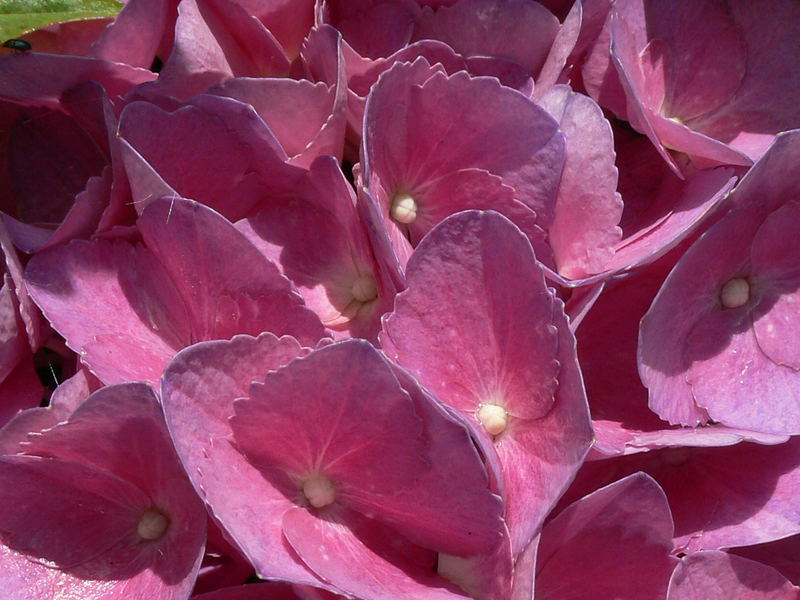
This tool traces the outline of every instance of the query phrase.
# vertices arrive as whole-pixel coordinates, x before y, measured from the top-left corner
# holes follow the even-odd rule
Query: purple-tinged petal
[[[327,157],[316,160],[302,185],[297,188],[292,201],[271,203],[253,216],[236,224],[238,229],[291,280],[305,300],[306,304],[337,337],[359,337],[374,340],[380,327],[379,317],[391,310],[395,287],[375,255],[367,230],[358,212],[354,192],[333,158]]]
[[[395,312],[385,319],[381,340],[386,353],[414,375],[442,401],[462,412],[493,435],[503,469],[508,520],[515,554],[522,550],[535,534],[545,516],[580,464],[591,440],[585,397],[563,308],[548,291],[527,239],[508,221],[497,213],[469,211],[448,218],[424,238],[408,265],[408,289],[396,298]]]
[[[288,158],[273,134],[254,110],[233,99],[210,96],[201,96],[193,100],[193,105],[184,106],[173,112],[167,112],[152,104],[137,101],[127,106],[120,119],[119,134],[158,174],[164,183],[139,188],[136,171],[128,172],[135,194],[133,199],[139,211],[158,196],[149,195],[165,184],[182,196],[207,204],[233,221],[245,216],[266,197],[291,188],[301,170],[283,165]],[[139,157],[127,153],[126,165],[141,170]],[[175,156],[193,156],[191,161],[176,161]]]
[[[469,555],[485,550],[498,541],[501,505],[489,491],[485,472],[466,432],[418,390],[414,401],[401,387],[388,364],[368,342],[347,341],[322,348],[251,386],[249,398],[237,401],[231,425],[238,448],[268,477],[289,478],[303,486],[311,477],[323,476],[334,485],[335,501],[393,526],[414,542],[452,554]],[[392,456],[391,469],[383,464],[383,456]],[[320,391],[318,383],[322,377],[329,383]],[[369,399],[380,397],[382,401],[376,404]]]
[[[707,435],[704,428],[693,435],[691,430],[676,433],[670,442],[679,445],[605,460],[598,460],[585,463],[572,486],[561,500],[562,505],[572,501],[611,481],[638,471],[645,471],[659,483],[668,497],[675,524],[675,546],[686,552],[704,549],[714,549],[757,544],[800,533],[798,509],[794,490],[799,477],[800,449],[797,437],[778,444],[774,436],[763,440],[754,435],[756,443],[744,442],[724,447],[688,447],[693,443],[720,442],[718,434]]]
[[[582,27],[583,15],[583,6],[580,0],[576,0],[573,4],[563,22],[559,27],[552,45],[549,50],[547,57],[536,80],[533,97],[538,100],[554,85],[560,82],[562,75],[572,67],[568,63],[569,56],[575,49],[578,42]]]
[[[546,525],[542,533],[537,559],[536,597],[575,600],[594,597],[639,600],[663,597],[677,560],[671,556],[673,525],[670,509],[663,491],[653,479],[642,473],[636,473],[596,491],[572,504]]]
[[[259,21],[248,14],[242,6],[232,0],[185,0],[179,5],[175,31],[174,48],[165,64],[158,81],[150,88],[158,93],[184,99],[203,92],[209,87],[233,77],[253,76],[258,77],[281,76],[287,73],[290,65],[279,43]]]
[[[520,0],[510,0],[500,3],[489,0],[461,0],[449,6],[442,6],[434,11],[428,7],[424,8],[417,20],[414,36],[415,40],[432,39],[445,42],[460,54],[469,57],[493,57],[505,59],[518,63],[530,74],[538,73],[545,62],[559,27],[558,21],[542,4]]]
[[[73,241],[67,245],[39,253],[28,264],[26,278],[30,294],[76,353],[84,353],[88,364],[99,378],[108,383],[140,379],[157,380],[170,357],[190,339],[190,321],[181,297],[164,269],[146,249],[125,243],[100,241],[93,242]]]
[[[795,585],[800,585],[800,534],[762,544],[731,549],[730,553],[750,559],[775,568]]]
[[[374,59],[387,56],[404,47],[410,42],[419,8],[415,0],[398,0],[383,2],[371,0],[366,2],[349,2],[345,0],[328,0],[324,5],[324,10],[318,10],[317,24],[328,23],[334,26],[341,32],[349,48],[360,56]]]
[[[173,40],[173,31],[177,15],[178,0],[128,0],[113,21],[98,38],[91,49],[92,56],[145,68],[149,68],[158,54],[165,58],[171,54]]]
[[[289,337],[277,338],[272,334],[265,333],[256,338],[238,335],[229,341],[215,341],[196,344],[180,352],[169,365],[162,379],[162,400],[168,427],[178,454],[195,488],[206,503],[210,512],[231,541],[251,562],[260,576],[319,586],[319,580],[307,570],[282,538],[281,521],[283,513],[294,505],[262,476],[232,444],[232,434],[228,418],[234,414],[233,403],[235,399],[248,396],[251,381],[263,380],[265,374],[286,364],[304,352],[296,340]]]
[[[182,199],[172,200],[163,199],[148,205],[137,223],[148,248],[167,271],[189,311],[193,341],[228,338],[238,333],[257,335],[263,331],[270,331],[278,335],[294,335],[301,343],[312,345],[324,336],[324,330],[318,318],[303,305],[302,298],[293,290],[289,281],[281,275],[277,267],[263,256],[234,226],[220,215],[204,205]]]
[[[739,598],[751,600],[796,600],[800,595],[800,588],[795,587],[775,569],[748,559],[718,551],[706,551],[691,554],[683,558],[672,575],[666,600],[726,600],[730,598]]]
[[[432,563],[427,568],[413,562],[392,547],[397,546],[403,549],[403,541],[396,539],[397,535],[355,512],[347,511],[337,517],[321,518],[304,509],[294,508],[285,513],[283,526],[286,537],[306,565],[324,580],[331,582],[344,592],[366,600],[389,600],[401,596],[410,600],[454,600],[466,597],[445,580],[435,575]]]
[[[94,80],[102,85],[109,97],[124,96],[133,86],[154,80],[156,75],[148,70],[136,68],[119,63],[96,59],[31,52],[13,56],[6,60],[0,61],[0,79],[5,83],[1,96],[16,103],[59,109],[61,96],[63,92],[83,82]]]
[[[599,106],[587,97],[573,92],[566,86],[555,86],[539,99],[539,104],[557,120],[566,138],[566,158],[557,195],[554,220],[548,230],[548,240],[553,250],[555,266],[560,274],[572,279],[600,272],[609,264],[622,234],[618,226],[622,213],[622,201],[617,191],[617,169],[613,162],[615,158],[612,131]]]

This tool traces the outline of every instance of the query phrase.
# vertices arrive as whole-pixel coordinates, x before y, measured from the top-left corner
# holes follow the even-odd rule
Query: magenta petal
[[[94,80],[102,85],[109,97],[124,96],[134,85],[151,81],[157,76],[147,69],[141,69],[118,63],[97,59],[32,52],[0,62],[0,78],[7,83],[3,93],[4,98],[14,101],[29,101],[36,98],[36,105],[60,109],[60,99],[63,92],[81,83]]]
[[[753,326],[759,349],[775,364],[789,367],[795,371],[800,370],[800,348],[787,339],[785,331],[800,331],[800,272],[796,233],[800,220],[800,202],[791,201],[768,216],[755,236],[751,253],[754,271],[763,282],[766,291],[778,296],[764,314],[755,316]]]
[[[408,266],[408,289],[396,298],[395,312],[385,319],[381,339],[384,349],[441,400],[477,421],[476,414],[485,403],[503,406],[509,414],[508,429],[497,436],[496,445],[503,467],[508,503],[507,513],[515,554],[525,547],[582,460],[591,438],[586,405],[571,338],[561,307],[549,293],[526,238],[508,220],[493,212],[466,211],[450,217],[427,235],[413,255]]]
[[[341,597],[319,589],[279,582],[269,582],[221,588],[210,592],[192,596],[192,600],[334,600]]]
[[[283,529],[286,537],[305,563],[324,580],[329,581],[344,592],[366,600],[393,600],[399,596],[413,600],[452,600],[465,597],[446,581],[432,573],[432,565],[427,568],[415,564],[393,549],[394,544],[402,546],[402,542],[393,540],[394,534],[373,523],[357,513],[346,511],[336,518],[332,517],[321,518],[304,509],[294,508],[286,513],[283,520]]]
[[[108,383],[146,379],[156,381],[169,359],[189,338],[189,321],[183,301],[163,268],[146,249],[119,242],[96,241],[92,242],[75,241],[36,255],[29,263],[25,274],[29,292],[56,329],[65,337],[69,346],[78,353],[85,352],[87,363],[98,377]]]
[[[439,550],[464,555],[484,551],[498,540],[500,504],[488,490],[488,483],[479,458],[463,428],[431,404],[430,398],[418,395],[413,401],[399,384],[388,364],[369,343],[361,341],[348,341],[326,346],[274,373],[268,374],[263,384],[253,383],[248,399],[237,400],[231,425],[238,448],[269,478],[276,469],[298,482],[318,473],[332,481],[338,502],[395,526],[414,541]],[[321,391],[318,385],[321,376],[329,382]],[[382,457],[392,455],[391,467],[387,466]],[[441,518],[437,513],[453,511]]]
[[[800,534],[792,536],[771,542],[732,549],[731,553],[771,566],[779,571],[795,585],[800,585]]]
[[[266,332],[257,338],[238,336],[229,341],[204,342],[187,348],[178,354],[167,369],[162,380],[162,398],[166,420],[178,454],[194,486],[223,530],[254,566],[260,576],[318,585],[319,581],[299,561],[281,537],[281,521],[283,513],[294,504],[264,478],[231,443],[231,431],[228,418],[233,415],[233,400],[247,396],[251,382],[262,379],[266,373],[284,365],[302,353],[302,347],[291,337],[278,338]]]
[[[175,26],[175,45],[155,86],[159,93],[184,99],[203,92],[210,86],[232,77],[247,76],[264,77],[286,73],[289,68],[289,62],[279,44],[264,25],[247,13],[244,7],[231,0],[187,0],[180,4],[178,17]]]
[[[150,68],[157,53],[162,52],[168,56],[172,40],[172,31],[177,15],[178,0],[129,0],[113,21],[101,34],[92,47],[92,56],[145,68]]]
[[[724,447],[687,447],[694,437],[701,444],[721,441],[717,434],[706,435],[702,430],[695,435],[689,430],[669,441],[681,445],[611,459],[588,462],[584,465],[563,501],[574,500],[612,479],[643,470],[656,479],[667,495],[675,523],[675,546],[686,552],[703,549],[716,549],[757,544],[797,534],[800,515],[794,491],[799,476],[800,450],[797,437],[781,444],[774,438],[766,440],[755,437],[755,443],[743,442]]]
[[[237,445],[255,466],[270,469],[279,468],[298,479],[319,471],[332,479],[343,501],[361,503],[373,510],[378,510],[385,497],[409,488],[429,467],[421,440],[422,424],[411,403],[386,364],[369,343],[358,341],[350,341],[324,347],[276,372],[268,374],[263,384],[254,382],[247,399],[238,400],[234,405],[236,414],[230,421]],[[391,469],[380,466],[382,458],[392,454]],[[321,379],[327,382],[323,389],[317,384]]]
[[[671,556],[673,525],[667,498],[654,480],[643,473],[637,473],[603,488],[573,503],[544,527],[537,556],[536,597],[583,598],[620,598],[639,600],[663,597],[677,560]],[[564,582],[569,582],[568,591],[563,590]]]
[[[448,77],[442,73],[425,75],[423,67],[428,63],[419,58],[414,64],[397,64],[382,76],[369,96],[365,117],[363,148],[367,186],[379,185],[371,178],[376,177],[387,196],[386,202],[400,190],[415,194],[417,187],[456,170],[473,168],[486,170],[502,178],[504,183],[513,187],[519,199],[535,211],[543,228],[551,223],[557,182],[563,162],[564,142],[554,120],[529,99],[489,78],[473,78],[462,72]]]
[[[794,350],[771,337],[769,326],[787,325],[786,306],[791,304],[800,278],[795,264],[792,229],[782,222],[795,223],[800,214],[788,197],[796,184],[793,170],[785,171],[797,152],[797,135],[783,134],[769,152],[749,172],[731,198],[736,208],[728,213],[686,252],[673,270],[641,323],[639,357],[640,375],[650,391],[651,407],[661,416],[674,423],[692,424],[711,418],[727,426],[774,434],[795,433],[800,426],[796,414],[798,377],[792,363]],[[743,304],[732,306],[722,299],[723,290],[735,278],[747,281],[747,295]],[[770,403],[752,402],[753,397],[770,397]],[[765,349],[759,347],[759,334],[765,339]],[[771,360],[770,351],[782,360]]]
[[[0,459],[0,495],[5,506],[15,508],[0,515],[1,542],[5,545],[36,560],[55,563],[56,567],[66,570],[77,568],[115,550],[126,549],[135,543],[134,534],[141,512],[150,506],[150,501],[146,495],[132,484],[109,473],[78,463],[57,459],[28,456],[5,456]]]
[[[462,420],[453,416],[439,403],[428,395],[417,380],[400,367],[391,365],[402,387],[414,402],[415,410],[422,419],[426,437],[429,441],[430,468],[418,478],[414,488],[398,493],[383,503],[379,517],[416,543],[445,552],[460,555],[472,555],[481,551],[481,556],[465,559],[470,565],[472,560],[489,562],[493,572],[482,573],[481,577],[492,578],[495,569],[507,574],[501,563],[510,550],[507,538],[500,539],[502,506],[499,498],[489,491],[486,470],[478,466],[482,458],[495,472],[499,472],[494,451],[488,456],[484,448],[479,454]],[[497,551],[486,555],[488,548],[498,547]]]
[[[414,39],[432,39],[444,41],[463,56],[492,57],[502,58],[519,63],[529,74],[537,73],[544,63],[558,30],[558,20],[541,4],[515,0],[498,3],[491,0],[461,0],[449,6],[442,6],[436,10],[424,9],[417,21]]]
[[[675,570],[670,583],[667,600],[727,600],[731,598],[739,598],[751,600],[796,600],[800,595],[800,588],[795,587],[776,570],[770,567],[748,559],[718,551],[706,551],[691,554],[683,558]]]
[[[345,136],[347,91],[342,60],[340,56],[337,62],[337,71],[333,86],[322,82],[314,84],[309,81],[273,78],[239,78],[231,80],[217,88],[212,88],[211,92],[235,98],[252,106],[264,120],[291,159],[292,164],[308,168],[316,157],[324,155],[334,156],[341,160]],[[334,52],[338,51],[338,36],[325,36],[320,42],[333,42]]]
[[[587,97],[572,92],[568,86],[554,86],[538,102],[558,121],[567,141],[566,158],[556,201],[554,220],[548,230],[548,238],[554,254],[555,264],[559,273],[573,279],[602,271],[609,263],[622,234],[618,226],[622,212],[622,201],[617,191],[617,174],[612,131],[599,106]]]
[[[444,402],[463,411],[474,412],[481,402],[501,401],[515,417],[540,418],[551,409],[558,376],[557,333],[552,326],[554,302],[547,290],[540,268],[535,262],[528,242],[506,219],[493,212],[468,211],[450,217],[425,238],[412,257],[407,269],[408,290],[397,297],[394,313],[386,319],[381,340],[385,350]],[[523,321],[531,325],[524,331],[513,325]]]
[[[358,212],[352,188],[332,157],[324,157],[314,161],[302,187],[298,187],[292,200],[272,203],[236,226],[263,254],[275,262],[298,289],[308,306],[337,337],[358,337],[374,339],[380,326],[379,317],[391,309],[395,285],[380,266],[364,223]],[[359,282],[375,283],[374,298],[356,296]]]
[[[194,99],[194,104],[168,113],[155,105],[143,102],[134,102],[125,107],[120,119],[119,134],[152,168],[166,184],[183,196],[206,204],[233,220],[239,220],[262,201],[266,193],[262,174],[272,175],[277,179],[269,184],[279,186],[283,183],[280,173],[286,154],[260,117],[244,104],[229,98],[202,96]],[[138,157],[126,156],[126,167],[141,170]],[[136,170],[129,173],[134,191],[142,185],[135,181]],[[192,155],[192,161],[176,161],[175,156]],[[152,198],[136,197],[145,203]]]
[[[40,484],[38,493],[24,491],[33,519],[48,529],[48,534],[40,539],[29,521],[24,532],[17,533],[11,525],[1,527],[5,531],[14,531],[15,538],[7,542],[12,549],[55,561],[53,568],[62,570],[63,584],[67,589],[80,587],[87,581],[107,580],[109,599],[124,590],[170,599],[185,598],[197,574],[204,542],[206,514],[177,460],[165,428],[160,408],[149,386],[141,384],[127,384],[102,388],[84,402],[67,421],[30,436],[30,442],[23,445],[29,464],[38,465],[35,475],[57,480],[57,490],[50,490],[50,484]],[[168,518],[164,528],[152,539],[140,533],[141,517],[149,509],[156,510]],[[37,569],[32,567],[31,576],[44,583],[49,577],[36,576]],[[105,529],[94,534],[86,528],[94,526]],[[13,494],[13,486],[3,485],[3,490]],[[71,497],[59,500],[58,493]]]
[[[288,334],[307,344],[314,344],[323,336],[324,330],[318,318],[303,305],[302,299],[273,263],[264,257],[231,223],[206,206],[182,199],[163,199],[148,205],[137,224],[148,247],[168,272],[190,312],[193,340],[228,338],[238,333],[257,335],[263,331],[270,331],[278,335]]]

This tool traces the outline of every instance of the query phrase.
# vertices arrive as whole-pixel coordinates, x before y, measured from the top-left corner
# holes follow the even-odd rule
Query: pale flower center
[[[137,528],[137,532],[140,537],[147,540],[156,540],[161,538],[165,533],[170,524],[170,520],[166,515],[159,511],[154,509],[146,509],[141,516]]]
[[[357,278],[352,285],[351,292],[354,299],[363,303],[374,300],[378,294],[377,285],[375,279],[369,275],[364,275]]]
[[[326,477],[322,475],[315,475],[305,480],[302,485],[302,491],[309,504],[316,508],[321,508],[334,502],[336,498],[336,491],[332,482]]]
[[[417,203],[412,196],[404,192],[400,192],[394,196],[390,212],[392,218],[399,223],[408,224],[413,223],[417,217]]]
[[[721,289],[720,296],[721,305],[726,308],[737,308],[747,304],[750,298],[750,286],[747,280],[742,278],[733,278],[726,282]]]
[[[476,414],[477,419],[488,433],[493,436],[498,435],[504,431],[508,424],[508,413],[504,407],[496,404],[481,404]]]

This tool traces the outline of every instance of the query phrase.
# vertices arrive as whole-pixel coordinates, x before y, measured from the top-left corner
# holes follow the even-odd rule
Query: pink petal
[[[200,97],[194,100],[198,105],[186,106],[169,113],[150,103],[134,102],[126,107],[120,119],[119,134],[152,168],[169,187],[184,197],[195,199],[217,210],[233,221],[248,214],[266,196],[264,175],[276,177],[270,184],[281,188],[284,180],[295,175],[282,164],[288,157],[260,117],[244,104],[231,99],[215,97]],[[144,208],[148,202],[164,193],[149,197],[144,194],[154,191],[146,188],[133,197]],[[134,166],[140,161],[129,155],[126,159],[126,167]],[[137,190],[136,171],[129,171],[133,189]],[[191,155],[192,161],[175,161],[174,156]]]
[[[315,517],[310,511],[295,507],[285,514],[283,524],[285,535],[305,563],[323,579],[334,584],[344,592],[366,600],[393,599],[399,595],[410,600],[429,600],[466,598],[443,579],[433,574],[432,565],[427,568],[414,564],[391,547],[400,540],[394,541],[391,533],[373,525],[369,520],[353,512],[347,512],[339,519]]]
[[[177,15],[178,0],[128,0],[113,21],[97,39],[92,49],[93,56],[149,69],[158,53],[165,57],[170,54],[173,41],[173,31]]]
[[[443,402],[462,411],[472,420],[482,403],[501,404],[510,414],[509,428],[494,441],[503,467],[508,506],[507,515],[515,553],[523,549],[583,458],[590,439],[587,413],[572,342],[561,307],[550,296],[526,238],[499,214],[468,211],[448,218],[424,238],[408,265],[408,289],[396,298],[395,312],[385,320],[381,341],[386,352],[414,375]],[[538,485],[529,485],[532,477]]]
[[[59,332],[67,339],[70,347],[79,353],[86,351],[86,360],[98,377],[108,383],[140,379],[156,381],[171,356],[189,340],[190,322],[180,295],[171,283],[165,270],[147,250],[124,243],[99,241],[93,242],[74,241],[69,244],[40,253],[29,262],[26,277],[29,291]]]
[[[273,263],[263,257],[254,246],[225,219],[204,205],[182,199],[172,200],[163,199],[148,206],[137,223],[147,246],[168,272],[190,313],[193,340],[228,338],[237,333],[257,335],[263,331],[270,331],[278,335],[293,335],[304,343],[313,344],[322,337],[324,331],[317,317],[304,306],[301,298]]]
[[[667,596],[667,600],[724,600],[730,598],[744,598],[755,600],[795,600],[800,594],[800,589],[794,586],[777,571],[765,565],[737,556],[717,551],[707,551],[695,553],[683,558],[673,574]]]
[[[372,176],[377,177],[389,200],[398,191],[414,193],[418,186],[456,170],[471,168],[484,169],[503,178],[504,183],[514,188],[518,198],[536,212],[543,228],[552,221],[557,178],[563,163],[563,141],[554,122],[544,111],[521,95],[488,78],[472,78],[462,72],[449,77],[436,73],[421,84],[417,83],[424,61],[419,60],[411,65],[397,65],[383,75],[371,94],[367,105],[363,152],[371,170],[364,173],[369,187],[373,186]],[[487,115],[513,115],[513,119],[487,118]]]
[[[394,313],[385,320],[381,342],[387,353],[410,371],[440,399],[464,412],[473,412],[481,402],[502,401],[515,416],[527,419],[542,417],[552,408],[554,391],[557,387],[558,365],[556,359],[557,333],[552,326],[554,305],[526,239],[504,218],[492,212],[467,211],[451,217],[429,234],[412,257],[407,269],[408,290],[397,297]],[[531,324],[524,332],[513,324],[522,320]]]
[[[32,52],[18,55],[0,63],[0,77],[9,83],[4,92],[4,98],[11,101],[21,101],[27,103],[34,99],[37,105],[56,109],[60,108],[60,99],[63,92],[83,82],[94,80],[102,85],[109,97],[123,96],[135,85],[153,80],[157,76],[148,70],[136,68],[127,65],[97,59]]]
[[[277,202],[265,207],[254,216],[235,225],[265,255],[272,260],[293,283],[304,298],[307,305],[337,337],[359,337],[374,339],[380,326],[379,317],[391,309],[395,286],[379,263],[364,225],[356,207],[353,191],[335,161],[329,157],[316,160],[302,187],[298,187],[291,202]],[[374,283],[374,299],[359,296],[358,284]]]
[[[279,42],[290,61],[298,55],[302,42],[309,32],[314,19],[314,0],[296,0],[291,2],[284,0],[243,0],[239,3],[245,7],[246,11],[263,23]]]
[[[695,436],[689,429],[671,440],[679,446],[586,463],[578,474],[573,486],[562,499],[562,503],[572,501],[610,481],[641,470],[646,472],[656,480],[667,495],[675,523],[675,546],[686,552],[702,549],[716,549],[762,543],[795,534],[800,530],[796,524],[800,518],[794,492],[800,461],[800,449],[795,438],[776,444],[776,439],[762,440],[755,436],[755,443],[744,442],[724,447],[686,447],[696,437],[700,445],[714,439],[702,429]]]
[[[515,0],[508,1],[501,4],[487,0],[461,0],[450,6],[443,6],[435,10],[425,8],[418,19],[414,35],[415,39],[434,39],[443,41],[464,56],[496,57],[511,60],[521,65],[529,74],[537,73],[544,63],[558,30],[558,21],[549,11],[539,4]]]
[[[786,339],[785,331],[800,331],[800,272],[798,261],[796,233],[800,218],[800,202],[791,201],[768,216],[754,238],[751,254],[753,269],[764,282],[765,290],[777,296],[764,314],[754,316],[753,328],[759,349],[775,364],[788,367],[796,371],[800,370],[800,349]]]
[[[233,401],[237,398],[246,397],[252,381],[263,379],[265,373],[283,366],[302,353],[301,346],[291,337],[277,338],[268,332],[256,338],[238,335],[229,341],[204,342],[187,348],[178,354],[167,369],[162,380],[162,400],[168,426],[178,454],[196,489],[206,503],[210,512],[230,539],[252,563],[260,576],[316,585],[321,584],[301,563],[281,537],[281,515],[294,504],[271,485],[231,443],[231,430],[228,418],[234,414]]]
[[[731,553],[771,566],[779,571],[795,585],[800,584],[800,534],[762,544],[731,549]]]
[[[142,383],[103,388],[87,399],[68,421],[31,436],[23,451],[37,456],[26,457],[47,479],[59,479],[58,488],[73,497],[59,501],[46,485],[39,493],[41,502],[50,506],[49,513],[36,504],[30,506],[38,521],[51,531],[64,532],[61,537],[47,537],[41,541],[47,546],[45,555],[35,547],[24,550],[54,561],[72,577],[94,579],[101,573],[121,589],[141,590],[146,596],[148,588],[160,598],[185,598],[195,579],[205,537],[205,512],[178,462],[165,428],[161,411],[150,388]],[[170,519],[162,537],[148,541],[137,533],[143,511],[154,507]],[[103,533],[82,535],[88,525],[96,522]],[[111,500],[120,508],[97,506],[103,497]],[[24,536],[27,543],[39,543],[28,528]],[[62,552],[59,543],[70,549],[64,556],[48,556],[53,552]],[[74,498],[75,494],[86,492],[97,498]],[[61,481],[62,477],[73,481],[73,491]],[[41,521],[47,513],[60,522]],[[22,490],[30,503],[36,494]],[[85,516],[88,509],[95,517]]]
[[[93,561],[107,562],[106,568],[112,567],[121,557],[115,555],[130,553],[136,541],[135,533],[141,512],[150,507],[150,500],[143,492],[130,483],[109,473],[78,463],[57,459],[28,456],[5,456],[0,459],[0,479],[2,483],[2,499],[5,505],[16,509],[3,511],[0,520],[3,532],[2,543],[17,552],[28,555],[33,562],[54,563],[57,569],[69,570],[91,568]],[[123,571],[131,565],[121,565],[117,568]]]
[[[333,25],[341,32],[348,46],[364,57],[372,58],[385,57],[407,45],[410,40],[414,26],[414,20],[419,10],[415,2],[371,2],[351,3],[344,1],[326,2],[325,21]]]
[[[558,121],[567,141],[566,158],[556,201],[554,220],[548,230],[548,238],[554,254],[554,261],[559,273],[573,279],[602,271],[609,263],[622,234],[618,225],[622,212],[622,201],[617,191],[617,170],[614,164],[615,156],[611,129],[599,106],[587,97],[571,92],[568,86],[555,86],[539,99],[539,104]]]
[[[315,157],[323,154],[341,157],[344,138],[344,91],[321,83],[314,84],[306,80],[237,78],[211,90],[212,93],[228,96],[253,106],[279,141],[289,157],[298,157],[303,154],[302,166],[309,166]],[[329,134],[330,141],[322,142],[316,138],[331,119],[340,121]],[[312,143],[323,146],[313,154],[305,152]]]
[[[260,22],[249,15],[241,5],[230,0],[188,0],[180,4],[175,29],[175,45],[154,87],[158,93],[184,99],[203,92],[212,85],[233,77],[244,76],[266,77],[285,74],[289,68],[289,62],[278,42]]]
[[[96,17],[72,21],[50,24],[19,37],[28,41],[39,52],[78,56],[87,56],[90,52],[90,47],[100,36],[105,28],[111,24],[113,17]]]
[[[554,85],[558,82],[563,72],[568,69],[568,58],[575,48],[581,32],[583,17],[583,8],[580,1],[575,1],[560,26],[551,47],[548,52],[547,57],[536,80],[536,85],[533,98],[538,99]]]
[[[343,502],[357,506],[362,510],[379,511],[382,503],[391,501],[386,497],[413,486],[416,478],[428,468],[422,443],[422,423],[408,398],[389,369],[369,343],[353,340],[325,347],[275,373],[268,374],[264,383],[253,383],[248,397],[234,403],[236,415],[230,421],[237,445],[255,467],[269,469],[281,469],[294,478],[301,478],[320,471],[333,481]],[[390,469],[378,467],[390,452],[393,457]],[[327,382],[323,388],[318,387],[321,380]],[[381,397],[379,404],[370,400]],[[360,377],[369,372],[370,378]]]
[[[544,528],[537,557],[536,597],[557,597],[565,599],[594,598],[622,598],[633,600],[663,597],[677,560],[671,556],[673,526],[667,499],[655,480],[642,473],[637,473],[603,488],[571,504]]]
[[[397,527],[410,539],[438,550],[464,555],[484,550],[498,540],[500,504],[490,493],[480,460],[464,430],[430,405],[431,399],[420,395],[413,402],[401,387],[389,367],[369,343],[360,341],[347,341],[327,346],[275,373],[269,374],[263,384],[252,384],[249,398],[237,401],[231,425],[238,446],[254,466],[260,468],[268,479],[276,469],[296,482],[318,472],[330,479],[336,488],[336,501]],[[391,469],[386,467],[380,457],[392,455]],[[328,383],[321,391],[318,384],[321,378]],[[377,405],[368,399],[377,397],[383,399]]]

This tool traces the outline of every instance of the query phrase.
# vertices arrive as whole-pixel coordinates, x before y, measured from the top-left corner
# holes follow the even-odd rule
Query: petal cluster
[[[52,24],[0,48],[0,596],[10,599],[291,600],[688,600],[796,598],[800,595],[800,103],[800,10],[796,1],[686,0],[127,0],[116,18]]]

